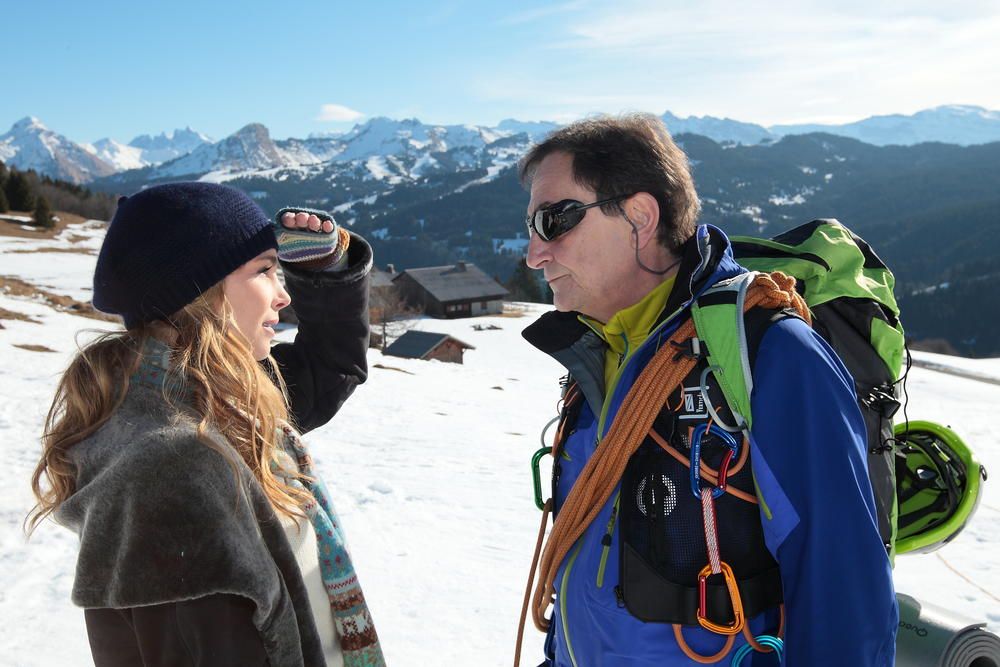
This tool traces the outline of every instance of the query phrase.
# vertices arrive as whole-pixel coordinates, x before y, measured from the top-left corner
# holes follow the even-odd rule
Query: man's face
[[[553,293],[556,309],[560,311],[576,311],[606,323],[615,313],[631,304],[628,287],[635,265],[629,225],[620,215],[609,216],[596,206],[586,211],[586,215],[576,227],[549,242],[544,241],[536,233],[531,235],[526,262],[531,269],[541,269]],[[598,199],[597,193],[573,180],[572,157],[565,153],[557,152],[549,155],[540,162],[532,178],[528,214],[546,206],[569,198],[589,205]]]

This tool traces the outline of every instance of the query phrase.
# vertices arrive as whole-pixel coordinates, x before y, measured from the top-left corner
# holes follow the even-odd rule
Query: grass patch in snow
[[[35,323],[40,323],[39,321],[25,314],[13,311],[0,307],[0,320],[14,320]],[[0,328],[2,328],[1,324]]]
[[[10,276],[0,276],[0,292],[15,297],[24,297],[40,301],[60,312],[66,312],[98,320],[112,322],[120,321],[118,317],[106,314],[96,310],[91,303],[79,301],[69,296],[57,294],[38,287],[22,279]]]
[[[14,347],[25,350],[29,351],[40,352],[47,352],[52,353],[57,351],[42,345],[32,344],[13,344]]]

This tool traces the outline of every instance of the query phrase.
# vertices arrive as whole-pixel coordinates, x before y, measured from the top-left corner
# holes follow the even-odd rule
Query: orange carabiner
[[[697,611],[697,619],[700,625],[707,630],[724,635],[734,635],[741,632],[745,624],[745,620],[743,607],[735,576],[729,565],[723,561],[721,565],[721,572],[725,580],[734,614],[734,620],[728,625],[716,624],[707,618],[706,592],[707,580],[712,573],[711,565],[706,565],[698,574],[699,585],[699,607]]]

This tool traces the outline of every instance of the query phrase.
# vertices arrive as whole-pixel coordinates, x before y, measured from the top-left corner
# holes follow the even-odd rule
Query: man
[[[745,317],[753,383],[751,424],[744,439],[716,381],[723,369],[711,369],[697,344],[678,347],[674,360],[695,359],[696,365],[666,401],[649,434],[629,459],[618,485],[557,566],[552,583],[554,598],[548,625],[545,664],[561,667],[663,667],[703,663],[727,665],[752,636],[784,634],[783,663],[797,667],[893,665],[898,617],[888,557],[877,528],[873,495],[866,471],[865,431],[849,373],[829,347],[803,320],[786,312],[756,308]],[[566,366],[569,379],[553,477],[554,524],[583,470],[617,422],[634,418],[621,410],[624,397],[653,357],[691,316],[690,303],[715,284],[743,273],[720,229],[695,224],[700,208],[686,158],[658,119],[648,114],[584,120],[561,129],[533,148],[520,164],[521,181],[530,189],[528,266],[543,271],[557,307],[525,330],[525,339]],[[689,460],[714,473],[729,465],[729,493],[698,495],[698,473],[690,476]],[[739,600],[719,575],[720,555],[739,583]],[[776,665],[777,656],[756,652],[740,664]],[[747,630],[738,632],[735,607],[745,610]],[[749,451],[745,465],[735,458]]]

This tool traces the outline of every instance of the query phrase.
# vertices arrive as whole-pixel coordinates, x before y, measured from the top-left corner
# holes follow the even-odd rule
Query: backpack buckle
[[[893,395],[883,387],[874,387],[865,395],[860,400],[865,406],[878,414],[884,419],[891,420],[902,404]]]
[[[703,351],[702,343],[698,337],[691,337],[682,342],[678,342],[673,340],[669,341],[671,346],[678,350],[672,359],[676,362],[683,358],[699,360],[708,353]]]

